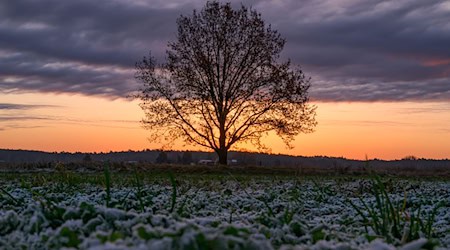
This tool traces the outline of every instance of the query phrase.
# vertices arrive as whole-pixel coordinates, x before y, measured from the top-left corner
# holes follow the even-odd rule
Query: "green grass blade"
[[[141,212],[144,212],[145,209],[144,204],[142,198],[142,192],[143,186],[142,181],[139,176],[137,171],[135,168],[134,172],[135,178],[135,182],[137,187],[137,191],[136,194],[139,204],[139,205]]]
[[[169,177],[172,187],[171,204],[170,214],[171,213],[174,211],[174,210],[176,202],[177,194],[177,186],[176,181],[172,173],[170,171],[169,176]]]
[[[110,206],[111,194],[111,175],[110,171],[109,164],[107,161],[104,165],[104,174],[106,190],[106,206],[108,207]]]
[[[21,205],[21,202],[18,200],[7,191],[4,189],[0,187],[0,191],[1,191],[13,201],[18,205]]]

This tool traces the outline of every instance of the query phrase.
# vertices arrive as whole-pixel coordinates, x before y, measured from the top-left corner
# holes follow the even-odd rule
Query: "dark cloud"
[[[175,30],[174,20],[183,11],[184,5],[174,8],[155,8],[151,6],[139,6],[126,1],[109,1],[103,0],[94,2],[87,0],[64,2],[56,0],[45,0],[41,1],[21,0],[6,4],[1,7],[0,13],[4,21],[0,29],[0,46],[5,49],[36,54],[41,56],[73,61],[83,62],[88,64],[117,65],[128,67],[150,49],[150,45],[164,45],[173,34]],[[158,55],[163,55],[164,46],[153,46],[152,51]]]
[[[0,131],[4,131],[12,129],[29,129],[42,128],[46,126],[26,126],[15,124],[11,124],[3,127],[0,127]]]
[[[384,120],[375,120],[377,121],[371,120],[325,120],[320,123],[325,126],[329,125],[334,126],[338,125],[351,126],[359,126],[363,127],[372,126],[391,126],[400,127],[411,126],[415,126],[415,124],[406,122],[400,122]]]
[[[76,93],[82,93],[88,95],[101,95],[113,97],[125,96],[132,88],[138,88],[138,84],[134,81],[132,68],[124,68],[113,65],[91,65],[78,62],[68,61],[60,61],[53,59],[49,59],[20,54],[13,54],[15,55],[4,56],[4,60],[0,60],[0,79],[1,85],[0,89],[8,90],[17,89],[16,91],[31,91],[36,90],[59,93],[63,92]]]
[[[414,100],[443,101],[450,101],[449,79],[437,79],[425,81],[399,81],[385,82],[375,80],[371,81],[356,79],[348,79],[341,82],[320,82],[312,88],[311,95],[313,99],[325,101],[405,101]]]
[[[286,37],[287,43],[282,57],[291,58],[294,64],[299,64],[313,79],[311,99],[327,101],[380,101],[427,100],[450,101],[450,3],[438,0],[384,1],[288,0],[284,1],[254,0],[246,3],[263,14],[263,18]],[[139,87],[134,78],[134,63],[150,50],[159,60],[163,60],[167,41],[174,39],[176,30],[176,18],[181,14],[190,14],[194,8],[200,9],[205,1],[124,1],[88,0],[70,1],[48,0],[19,0],[0,3],[0,92],[26,92],[35,91],[60,93],[64,92],[106,96],[112,98],[124,97]],[[232,5],[238,6],[240,1],[235,0]]]
[[[6,103],[0,103],[0,110],[26,110],[31,109],[48,108],[59,107],[61,106],[49,105],[34,105],[24,104]]]
[[[279,6],[276,11],[280,13],[294,13],[280,16],[275,25],[287,39],[285,55],[302,64],[306,72],[312,75],[314,82],[311,95],[313,99],[331,101],[364,101],[431,100],[446,101],[450,100],[450,28],[450,7],[448,2],[443,1],[356,1],[350,4],[341,3],[337,1],[316,1],[306,2],[299,1]]]
[[[48,125],[57,124],[59,125],[64,124],[72,125],[74,124],[86,126],[103,127],[116,128],[137,129],[141,129],[139,121],[133,120],[90,120],[60,116],[38,115],[22,113],[23,114],[0,114],[0,131],[5,130],[22,128],[20,129],[31,129],[44,127],[48,127]],[[6,109],[28,109],[28,105],[8,104],[0,104],[0,112],[4,106]],[[23,122],[33,121],[37,120],[47,122],[41,124],[47,124],[46,126],[24,125]]]
[[[89,95],[101,95],[115,98],[126,96],[131,91],[138,88],[133,77],[134,63],[151,49],[153,54],[162,59],[164,54],[165,45],[175,30],[174,21],[185,5],[181,5],[174,8],[135,5],[125,2],[101,1],[96,2],[88,1],[65,2],[49,0],[42,1],[16,1],[6,4],[0,2],[0,91],[11,92],[29,91],[82,93]]]
[[[0,122],[18,121],[33,120],[52,120],[50,119],[45,117],[33,116],[6,116],[0,115]]]

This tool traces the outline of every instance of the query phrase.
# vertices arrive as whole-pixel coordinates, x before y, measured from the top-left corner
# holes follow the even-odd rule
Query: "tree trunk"
[[[222,165],[227,165],[227,157],[228,149],[224,148],[222,148],[218,150],[217,153],[219,157],[219,164]]]
[[[220,128],[219,147],[218,151],[217,151],[219,158],[219,164],[222,165],[227,165],[227,157],[228,149],[226,146],[226,133],[225,128],[226,114],[222,113],[223,111],[221,106],[221,112],[222,114],[220,120],[219,118]]]

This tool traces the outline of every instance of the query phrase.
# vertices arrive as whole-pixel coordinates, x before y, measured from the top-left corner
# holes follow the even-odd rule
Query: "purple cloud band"
[[[283,56],[302,66],[305,72],[312,77],[311,97],[315,100],[330,101],[388,101],[423,100],[450,101],[450,28],[449,24],[450,6],[447,1],[432,0],[428,1],[414,0],[406,3],[379,1],[356,1],[352,3],[335,1],[314,0],[273,2],[268,0],[245,2],[261,13],[267,22],[280,31],[287,41]],[[187,4],[183,1],[152,1],[146,4],[141,1],[98,1],[19,0],[0,2],[0,92],[39,92],[78,93],[116,98],[124,97],[139,87],[134,78],[134,63],[149,51],[160,60],[164,60],[165,43],[175,38],[176,25],[175,20],[180,14],[189,15],[193,9],[200,9],[204,3],[200,1]],[[232,4],[238,6],[238,0]]]

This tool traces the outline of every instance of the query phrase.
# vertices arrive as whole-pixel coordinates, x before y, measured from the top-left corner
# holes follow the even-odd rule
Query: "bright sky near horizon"
[[[280,32],[287,41],[282,57],[292,59],[293,64],[301,65],[306,74],[312,77],[311,97],[317,108],[317,126],[314,133],[298,135],[292,150],[287,149],[277,137],[270,135],[265,141],[272,149],[272,153],[313,156],[320,155],[364,159],[366,154],[369,158],[398,159],[410,155],[428,158],[450,158],[450,2],[442,0],[404,0],[398,1],[344,0],[284,1],[252,0],[244,3],[260,12],[265,21]],[[147,140],[148,133],[138,124],[144,114],[136,101],[126,100],[125,96],[139,87],[133,77],[135,62],[150,51],[159,61],[163,61],[166,42],[174,39],[176,32],[176,19],[180,14],[189,15],[193,9],[201,9],[205,1],[174,1],[106,0],[92,1],[18,0],[0,2],[0,148],[74,152],[78,151],[103,152],[125,150],[160,149],[161,145]],[[184,149],[180,142],[173,149]],[[238,6],[239,0],[233,0],[231,5]]]
[[[410,155],[428,158],[448,158],[450,154],[450,104],[442,102],[358,102],[354,103],[342,102],[315,102],[318,107],[317,116],[318,125],[315,133],[299,135],[294,144],[294,149],[287,149],[277,136],[270,135],[265,141],[272,149],[272,153],[313,156],[320,155],[364,159],[366,154],[369,158],[398,159]],[[31,149],[48,151],[89,152],[103,152],[127,150],[159,149],[161,145],[149,142],[147,138],[147,131],[141,128],[139,121],[143,116],[143,112],[138,105],[138,101],[119,99],[114,100],[98,97],[62,94],[32,94],[12,94],[2,95],[2,101],[17,105],[16,109],[0,109],[1,124],[0,137],[0,148]],[[182,143],[177,143],[172,149],[186,149]],[[187,149],[199,149],[191,146]]]

